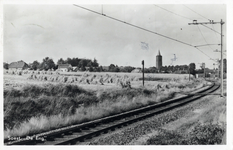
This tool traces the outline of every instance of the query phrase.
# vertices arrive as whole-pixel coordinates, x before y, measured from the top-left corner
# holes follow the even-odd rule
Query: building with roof
[[[156,68],[157,68],[159,72],[161,72],[162,64],[162,54],[161,56],[160,51],[159,49],[158,54],[156,57]]]
[[[65,72],[67,72],[72,69],[72,66],[69,64],[59,64],[58,67],[58,71]]]
[[[142,73],[142,70],[138,68],[137,68],[133,70],[132,69],[131,73]]]
[[[21,70],[28,69],[29,68],[28,64],[21,60],[22,61],[14,62],[10,63],[8,67],[10,71],[11,70]]]

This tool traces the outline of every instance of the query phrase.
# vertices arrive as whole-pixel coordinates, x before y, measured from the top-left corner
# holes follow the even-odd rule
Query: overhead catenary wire
[[[199,47],[211,45],[222,45],[220,44],[204,44],[202,45],[197,45],[194,47]]]
[[[76,6],[89,11],[95,13],[99,15],[101,15],[110,19],[126,24],[130,26],[132,26],[139,29],[155,34],[171,40],[184,44],[189,46],[194,47],[194,46],[188,43],[172,38],[156,32],[149,30],[139,26],[135,25],[132,24],[121,20],[110,16],[105,15],[107,14],[102,14],[100,13],[87,8],[74,4],[74,6]]]
[[[218,37],[217,36],[216,32],[215,32],[215,36],[219,43],[220,43],[220,41]],[[213,27],[213,23],[212,25],[213,29],[215,30],[214,25]],[[220,34],[221,36],[221,33]]]
[[[210,19],[209,19],[204,16],[200,14],[188,7],[189,6],[184,5],[184,6],[193,12],[206,19],[210,21],[214,21]],[[203,26],[215,32],[216,37],[217,37],[216,33],[220,34],[221,36],[221,33],[220,33],[214,29],[213,23],[212,25],[213,29],[203,24],[200,24]],[[199,27],[198,28],[201,33],[201,34],[205,41],[206,41],[201,31]],[[210,46],[209,47],[213,50]],[[219,40],[218,39],[218,41],[219,41]],[[206,43],[207,43],[208,42],[206,42]],[[209,44],[208,43],[208,45],[209,45]]]
[[[205,53],[197,47],[194,47],[197,49],[202,53],[208,57],[209,57],[210,60],[217,61],[215,60]]]
[[[203,35],[202,31],[200,30],[199,26],[197,26],[204,40],[210,49],[215,50],[209,46],[211,44],[208,44],[208,43]]]
[[[215,35],[217,33],[221,35],[222,34],[217,31],[203,24],[200,25],[207,27],[205,28],[208,28],[213,31],[215,32]],[[213,27],[213,24],[212,25]]]
[[[123,23],[136,28],[146,31],[150,33],[152,33],[165,38],[175,41],[179,43],[181,43],[185,45],[187,45],[191,47],[195,48],[201,52],[212,60],[215,60],[213,59],[205,53],[198,48],[193,45],[190,44],[176,39],[170,37],[156,32],[152,31],[148,29],[146,29],[142,27],[135,25],[132,24],[121,20],[110,16],[105,15],[107,14],[102,14],[98,12],[84,7],[74,4],[73,5],[80,8],[91,12],[105,17],[119,22]]]
[[[168,12],[178,16],[189,20],[193,20],[193,19],[180,15],[171,11],[157,5],[155,5],[153,6],[159,7],[159,8],[164,10]]]
[[[185,4],[184,6],[193,12],[206,19],[210,21],[211,21],[211,20],[198,13],[187,6]]]

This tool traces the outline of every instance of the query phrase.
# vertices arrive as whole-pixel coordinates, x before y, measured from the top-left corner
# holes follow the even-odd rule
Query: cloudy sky
[[[3,25],[4,62],[10,63],[16,61],[23,60],[28,63],[32,63],[35,60],[42,62],[43,58],[48,57],[52,58],[56,64],[59,58],[65,59],[68,57],[73,58],[75,57],[92,59],[96,58],[100,65],[106,66],[112,63],[121,66],[129,66],[140,67],[143,59],[146,67],[150,67],[155,66],[155,59],[159,49],[163,58],[163,65],[182,65],[194,62],[199,69],[200,63],[206,63],[207,67],[212,68],[215,62],[210,59],[220,59],[220,53],[213,50],[220,49],[220,36],[219,32],[221,31],[220,24],[208,25],[204,26],[200,25],[187,25],[197,19],[197,22],[209,22],[209,19],[219,23],[221,19],[226,22],[226,5],[222,4],[188,5],[169,4],[163,5],[159,4],[133,5],[79,5],[86,8],[106,15],[153,32],[152,33],[106,17],[78,7],[72,4],[54,5],[56,4],[44,5],[9,5],[4,4]],[[226,50],[226,24],[223,24],[223,49]],[[158,35],[153,33],[158,33],[167,37],[175,39],[191,45],[186,45],[181,43]],[[207,44],[216,44],[214,45],[204,46],[198,47],[201,51],[191,46],[206,45]],[[175,53],[177,59],[172,62]]]

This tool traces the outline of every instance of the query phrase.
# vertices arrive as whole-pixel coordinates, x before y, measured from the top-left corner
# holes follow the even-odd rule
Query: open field
[[[169,74],[170,78],[165,78],[161,81],[145,81],[145,87],[142,86],[142,81],[136,80],[131,80],[136,78],[136,76],[129,76],[127,73],[127,79],[130,79],[130,82],[131,87],[123,88],[115,83],[103,82],[103,85],[99,84],[91,84],[72,82],[73,83],[65,82],[55,82],[41,80],[29,79],[27,78],[31,75],[26,74],[20,75],[14,75],[4,74],[4,137],[13,136],[19,136],[36,133],[53,129],[60,127],[83,122],[122,112],[151,104],[157,103],[196,89],[201,88],[209,84],[206,81],[199,79],[188,80],[187,76],[176,76],[173,78]],[[125,73],[118,77],[126,79]],[[116,74],[108,75],[111,79]]]
[[[23,86],[23,85],[32,84],[40,85],[46,83],[56,84],[59,83],[77,84],[83,88],[90,90],[95,90],[109,88],[115,88],[119,87],[117,82],[122,81],[124,82],[128,80],[131,82],[131,86],[137,88],[142,85],[142,81],[139,82],[140,78],[142,78],[142,74],[140,73],[123,73],[101,72],[67,72],[61,73],[59,74],[55,72],[35,71],[27,71],[20,73],[23,75],[16,75],[19,73],[15,72],[12,74],[9,70],[8,72],[4,74],[4,89],[12,87],[16,88],[19,87],[19,88]],[[186,74],[153,74],[147,73],[149,74],[145,74],[145,79],[147,79],[145,82],[145,87],[157,84],[158,83],[163,84],[162,81],[166,82],[166,81],[170,80],[183,79],[188,79],[190,75]],[[193,78],[191,74],[191,79]]]

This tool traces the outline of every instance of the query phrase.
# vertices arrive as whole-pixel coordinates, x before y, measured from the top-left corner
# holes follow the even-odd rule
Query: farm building
[[[10,71],[11,70],[21,70],[28,69],[29,68],[28,64],[21,60],[22,61],[14,62],[10,63],[8,67]]]
[[[104,71],[108,71],[109,70],[109,66],[102,66],[102,67]]]
[[[132,69],[131,73],[142,73],[142,70],[141,69],[137,69],[137,68],[133,70]]]
[[[58,71],[65,72],[67,72],[72,69],[72,66],[69,64],[59,64],[58,67]]]

